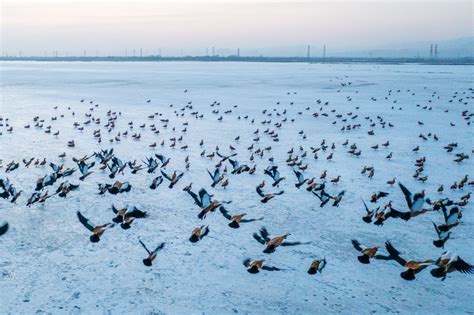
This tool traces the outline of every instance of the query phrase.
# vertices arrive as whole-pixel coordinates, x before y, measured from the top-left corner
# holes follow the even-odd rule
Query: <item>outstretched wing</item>
[[[201,202],[203,208],[208,207],[211,202],[211,198],[209,194],[205,189],[202,189],[199,191],[199,195]]]
[[[474,271],[474,266],[469,264],[463,260],[459,257],[458,258],[454,263],[453,261],[452,266],[457,270],[462,273],[473,273]]]
[[[432,221],[433,225],[438,236],[439,238],[440,236],[441,232],[436,224]]]
[[[399,182],[399,187],[400,187],[405,197],[407,204],[410,209],[412,209],[412,202],[411,197],[412,193],[403,185],[400,183]]]
[[[302,183],[304,181],[304,177],[301,172],[294,170],[293,170],[296,176],[299,183]]]
[[[235,160],[229,159],[229,161],[234,169],[239,167],[239,162]]]
[[[269,241],[270,240],[268,231],[267,230],[265,227],[262,227],[260,230],[260,234],[262,238],[266,241]]]
[[[250,265],[251,259],[249,258],[245,259],[243,262],[244,266],[249,267]]]
[[[135,207],[132,211],[126,212],[125,217],[126,218],[132,217],[137,218],[144,218],[148,216],[147,213],[136,208]]]
[[[370,211],[367,205],[363,199],[361,199],[364,205],[366,212],[369,213]]]
[[[263,198],[265,195],[262,189],[258,186],[256,189],[256,191],[259,195],[259,196]]]
[[[357,240],[353,239],[351,241],[354,248],[359,251],[361,251],[364,249],[361,246],[361,245]]]
[[[161,171],[162,174],[167,180],[172,181],[172,178],[162,170]]]
[[[9,225],[6,221],[4,224],[0,226],[0,236],[5,234],[8,230],[9,229]]]
[[[253,233],[254,240],[255,238],[259,243],[263,245],[265,244],[265,240],[256,233]]]
[[[402,259],[399,255],[400,254],[399,251],[394,248],[392,244],[388,241],[387,240],[385,244],[387,250],[390,255],[390,257],[399,263],[400,265],[405,266],[406,264],[406,260]]]
[[[79,220],[84,226],[85,227],[92,232],[94,229],[94,224],[93,224],[86,218],[82,215],[80,211],[77,211],[77,216]]]
[[[201,205],[201,201],[199,197],[193,192],[190,190],[186,190],[189,195],[191,195],[191,196],[194,200],[196,204]]]
[[[163,241],[162,243],[161,243],[157,246],[153,252],[153,253],[157,253],[159,251],[164,248],[165,244]]]
[[[139,242],[147,252],[148,254],[152,254],[151,253],[144,243],[139,239]]]
[[[403,212],[396,210],[392,208],[391,208],[389,212],[389,216],[391,217],[403,219],[403,220],[408,221],[411,217],[410,212]]]
[[[303,244],[308,244],[308,242],[306,243],[298,242],[300,241],[294,242],[290,242],[284,241],[286,242],[281,243],[281,246],[291,246]]]
[[[267,271],[278,271],[282,270],[282,269],[275,267],[265,265],[260,268]]]
[[[226,219],[231,220],[231,215],[229,215],[227,210],[222,206],[220,207],[220,211]]]
[[[112,204],[112,211],[116,214],[118,214],[119,210]]]

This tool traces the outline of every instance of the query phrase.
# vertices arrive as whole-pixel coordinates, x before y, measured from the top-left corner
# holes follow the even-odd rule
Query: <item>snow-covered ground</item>
[[[373,261],[367,265],[360,264],[350,239],[357,239],[364,245],[378,246],[384,254],[384,242],[389,239],[405,258],[415,260],[436,259],[444,251],[433,246],[436,234],[431,221],[442,223],[442,212],[430,212],[410,220],[390,219],[381,227],[360,220],[365,213],[361,198],[368,202],[373,191],[384,191],[391,194],[378,202],[382,206],[392,199],[395,209],[408,210],[398,185],[391,187],[385,182],[395,177],[415,193],[423,189],[432,200],[447,196],[455,201],[472,190],[472,185],[453,191],[449,187],[467,174],[473,180],[473,129],[462,116],[463,111],[473,112],[473,67],[463,66],[233,63],[68,63],[2,62],[1,66],[1,91],[0,116],[4,118],[0,139],[0,178],[8,177],[14,186],[24,191],[15,205],[0,198],[0,221],[8,221],[11,229],[0,238],[0,314],[62,313],[135,314],[162,313],[193,314],[255,313],[260,314],[344,313],[348,314],[389,313],[413,313],[438,314],[474,312],[474,284],[472,276],[454,272],[444,281],[432,277],[428,269],[419,273],[414,281],[404,281],[399,275],[403,268],[394,261]],[[34,191],[37,179],[52,172],[50,166],[25,168],[21,160],[34,157],[76,168],[72,160],[110,147],[123,161],[143,160],[157,152],[171,158],[167,172],[177,169],[186,173],[174,189],[168,189],[166,180],[156,191],[148,188],[155,175],[141,171],[133,176],[128,168],[116,178],[133,184],[130,193],[98,195],[97,183],[114,183],[96,164],[93,174],[82,183],[77,172],[66,180],[81,186],[64,198],[53,196],[43,204],[26,207],[26,200]],[[294,156],[300,155],[307,150],[305,177],[319,177],[323,170],[328,172],[327,193],[346,191],[339,207],[319,207],[319,200],[304,188],[297,189],[292,167],[286,165],[287,151],[294,147]],[[225,207],[233,214],[247,212],[249,218],[265,217],[262,221],[246,223],[238,229],[231,229],[219,211],[212,212],[202,221],[196,217],[200,209],[182,188],[192,182],[194,191],[204,187],[218,199],[233,201]],[[106,231],[98,244],[89,242],[89,233],[76,218],[78,210],[96,224],[110,222],[113,217],[112,206],[133,205],[149,213],[150,217],[135,221],[128,231],[117,226]],[[229,186],[212,188],[206,169],[213,170],[219,159],[201,157],[201,151],[214,152],[217,144],[223,154],[230,154],[229,144],[236,148],[238,162],[257,166],[256,174],[230,174],[231,167],[227,160]],[[474,215],[470,203],[463,208],[461,224],[453,229],[444,249],[457,253],[468,263],[474,263]],[[264,225],[272,236],[290,233],[289,241],[312,242],[305,245],[278,248],[272,255],[261,253],[264,247],[252,237]],[[262,172],[268,165],[277,165],[285,180],[279,185],[286,193],[262,204],[254,188],[265,179],[267,192],[279,190],[270,186],[272,180]],[[245,258],[266,259],[268,264],[285,270],[250,274],[242,264]],[[162,242],[167,243],[150,269],[141,263],[147,254],[137,241],[139,237],[151,248]],[[195,245],[188,240],[192,230],[202,224],[209,225],[210,234]],[[306,273],[312,260],[326,257],[327,265],[321,274],[311,276]],[[425,184],[413,177],[416,160],[426,156],[423,175],[429,176]],[[105,127],[108,110],[120,112],[115,129],[108,133]],[[252,164],[248,147],[253,143],[255,149],[271,146],[261,159],[257,154]],[[342,144],[347,139],[363,152],[359,157],[352,156]],[[324,138],[329,146],[315,161],[310,147],[319,147]],[[130,120],[134,127],[119,143],[108,140],[129,129]],[[21,163],[19,169],[5,174],[6,165],[13,160]],[[363,166],[374,166],[375,172],[373,179],[361,174]],[[83,125],[89,113],[102,120],[100,124]],[[460,151],[472,156],[460,163],[452,162]],[[360,128],[341,132],[341,126],[360,123]],[[452,142],[459,143],[454,151],[448,154],[443,147]],[[102,143],[98,144],[91,133],[101,128]],[[369,147],[389,140],[391,146],[375,150]],[[279,143],[263,131],[268,128],[278,133]],[[34,128],[34,116],[44,119],[43,128]],[[172,149],[170,138],[184,138]],[[185,156],[190,158],[190,171],[185,171]],[[141,133],[141,141],[133,140],[132,133]],[[83,132],[73,127],[74,121],[84,127]],[[150,131],[150,124],[155,124],[160,134]],[[342,176],[338,184],[329,183],[338,175]],[[437,193],[439,184],[444,184],[444,194]],[[75,148],[66,147],[69,140],[75,140]],[[381,129],[378,115],[388,124]],[[439,141],[427,136],[430,132],[438,135]],[[203,114],[203,118],[193,118],[192,112]],[[162,117],[146,118],[157,111]],[[68,155],[63,161],[57,156],[64,152]],[[384,157],[390,152],[394,152],[391,161]],[[371,128],[366,116],[377,125]],[[168,118],[167,129],[160,120]],[[50,124],[52,134],[43,132]],[[258,128],[260,141],[254,142]],[[280,128],[273,125],[285,119]],[[55,191],[62,178],[49,191]],[[159,145],[154,149],[148,146],[155,142]],[[8,133],[6,123],[14,128]],[[331,151],[334,158],[326,160]],[[419,152],[412,151],[419,144]]]

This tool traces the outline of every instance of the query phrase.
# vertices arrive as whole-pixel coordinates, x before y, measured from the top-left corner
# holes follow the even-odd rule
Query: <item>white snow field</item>
[[[379,253],[386,254],[384,243],[388,239],[406,260],[437,259],[446,249],[474,265],[474,215],[471,203],[461,208],[463,215],[443,249],[432,245],[437,236],[432,222],[443,223],[442,211],[431,211],[407,221],[391,217],[381,227],[361,221],[365,212],[361,197],[371,209],[393,200],[394,209],[409,211],[399,186],[385,183],[395,177],[414,193],[425,189],[429,199],[449,198],[455,202],[474,189],[471,183],[458,190],[449,187],[466,176],[473,181],[473,128],[468,122],[473,109],[473,66],[233,63],[61,62],[1,62],[0,179],[7,179],[22,193],[15,203],[0,198],[0,222],[7,221],[10,228],[0,239],[0,314],[323,314],[332,313],[355,314],[384,313],[451,314],[474,313],[474,275],[453,272],[443,281],[430,275],[431,266],[417,274],[415,280],[409,282],[399,277],[404,268],[394,261],[373,260],[367,265],[359,263],[351,238],[367,246],[379,246]],[[56,195],[44,202],[26,206],[39,177],[53,173],[49,165],[24,167],[23,159],[36,158],[78,169],[72,159],[111,148],[120,160],[140,162],[158,153],[172,158],[165,171],[182,170],[185,174],[172,190],[166,181],[154,191],[148,187],[161,172],[132,174],[128,167],[113,180],[101,169],[98,158],[91,174],[82,182],[79,171],[42,190],[52,194],[64,179],[81,187],[62,198]],[[217,199],[233,201],[224,207],[232,214],[246,212],[249,218],[265,217],[262,221],[243,223],[239,229],[232,229],[218,209],[201,221],[197,216],[200,210],[183,188],[192,182],[194,193],[203,187]],[[325,206],[305,187],[295,188],[296,178],[286,161],[291,147],[308,168],[302,172],[306,178],[317,177],[327,169],[326,192],[333,195],[346,190],[339,207]],[[89,241],[90,232],[77,220],[77,210],[96,224],[112,222],[112,204],[120,207],[127,204],[148,212],[149,217],[135,220],[128,231],[116,226],[106,231],[97,244]],[[230,145],[234,146],[238,162],[256,167],[256,173],[231,174],[232,166],[226,160],[228,187],[212,186],[206,168],[212,171],[221,158],[201,157],[201,151],[231,154]],[[291,233],[287,240],[311,243],[277,248],[273,254],[262,253],[264,247],[251,236],[264,225],[272,236]],[[98,183],[112,183],[116,180],[131,182],[130,193],[98,195]],[[248,273],[242,262],[245,258],[260,259],[283,270]],[[150,268],[141,262],[148,255],[138,242],[138,237],[152,249],[161,242],[167,243]],[[284,190],[284,194],[262,204],[255,187],[265,179],[265,192]],[[278,187],[271,187],[272,179],[263,173],[265,168],[276,164],[284,179]],[[209,225],[210,233],[196,244],[188,240],[194,227]],[[306,273],[313,259],[327,258],[326,268],[315,276]],[[421,176],[428,176],[426,183],[414,178],[416,159],[427,157]],[[118,113],[115,128],[109,133],[106,127],[108,110]],[[249,146],[254,143],[253,151],[272,146],[251,163]],[[376,203],[369,202],[372,193],[380,190],[390,194]],[[310,147],[319,148],[324,138],[329,147],[315,158]],[[375,171],[372,180],[360,173],[364,166],[373,166]],[[359,157],[346,153],[354,142],[362,152]],[[6,173],[7,165],[12,161],[20,162],[19,169]],[[100,119],[100,124],[86,124],[86,113]],[[459,163],[453,161],[460,152],[471,156]],[[93,131],[101,129],[102,143],[93,138]],[[347,124],[360,124],[360,128],[340,131]],[[450,154],[443,147],[454,142],[458,144]],[[278,143],[266,132],[266,128],[278,134]],[[34,117],[44,120],[42,128],[35,127]],[[173,149],[171,138],[183,136]],[[340,180],[336,185],[329,181],[340,174]],[[185,170],[185,156],[189,156],[189,171]],[[69,140],[75,140],[75,148],[66,147]],[[141,140],[133,140],[133,133],[141,133]],[[437,192],[439,184],[444,184],[444,193]],[[109,142],[121,132],[120,141]],[[150,131],[153,123],[160,134]],[[386,123],[383,129],[377,115]],[[44,133],[50,124],[52,133]],[[325,159],[333,151],[333,160]],[[170,119],[167,125],[159,119]],[[65,159],[57,157],[65,151]],[[392,151],[392,160],[385,158]],[[380,146],[388,140],[389,147]],[[349,146],[342,145],[348,138]]]

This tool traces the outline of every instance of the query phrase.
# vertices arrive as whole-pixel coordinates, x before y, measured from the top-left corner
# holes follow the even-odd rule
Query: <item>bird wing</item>
[[[239,162],[235,160],[229,159],[229,161],[234,169],[238,167],[239,166]]]
[[[361,246],[361,245],[357,240],[353,239],[351,241],[354,248],[359,251],[361,251],[364,249]]]
[[[77,211],[77,216],[79,220],[84,226],[85,227],[92,232],[94,229],[94,224],[93,224],[86,218],[82,215],[80,211]]]
[[[399,182],[399,186],[403,193],[405,197],[407,204],[410,209],[412,209],[413,204],[412,203],[411,197],[412,193],[403,185],[400,183]]]
[[[410,212],[402,212],[392,208],[391,207],[387,217],[399,218],[404,220],[407,221],[411,218]]]
[[[264,265],[260,268],[267,271],[277,271],[282,270],[282,269],[275,267]]]
[[[254,240],[255,238],[259,243],[263,245],[265,244],[265,240],[258,235],[257,233],[253,233]]]
[[[399,256],[399,251],[394,248],[392,244],[388,241],[385,243],[386,247],[386,248],[391,257],[401,265],[404,266],[406,265],[406,260],[405,260]]]
[[[150,250],[149,250],[143,242],[139,239],[139,242],[147,252],[149,254],[151,254]]]
[[[369,213],[370,211],[368,207],[363,199],[361,199],[364,205],[366,212]]]
[[[195,193],[190,190],[186,190],[189,195],[192,195],[190,196],[194,199],[195,203],[199,205],[200,206],[202,206],[201,200]]]
[[[261,218],[251,219],[241,219],[241,222],[246,223],[256,221],[262,220],[265,218],[263,217],[259,217]]]
[[[163,164],[165,160],[165,157],[163,155],[159,154],[155,154],[155,155],[161,162]]]
[[[265,195],[262,189],[258,186],[256,189],[256,193],[257,192],[259,196],[263,198]]]
[[[161,171],[162,174],[167,180],[172,181],[172,178],[162,170]]]
[[[140,218],[144,218],[148,216],[147,213],[136,208],[135,208],[131,211],[127,211],[125,215],[125,218],[131,218],[129,217]]]
[[[206,207],[211,203],[211,198],[209,194],[205,189],[201,189],[199,192],[199,196],[201,201],[201,207],[205,208]]]
[[[290,242],[284,241],[282,244],[281,242],[281,246],[291,246],[303,244],[303,243],[298,241],[294,242]],[[306,242],[305,244],[307,244]]]
[[[118,214],[119,210],[112,204],[112,211],[116,214]]]
[[[226,219],[231,220],[231,216],[229,215],[227,210],[222,206],[220,207],[220,211]]]
[[[293,170],[297,178],[299,183],[302,183],[304,181],[304,177],[301,172],[294,170]]]
[[[152,253],[156,253],[164,248],[165,244],[164,242],[163,242],[159,244]]]
[[[8,230],[9,229],[9,225],[6,221],[4,224],[0,226],[0,236],[5,234]]]
[[[458,259],[452,263],[452,266],[457,270],[462,273],[473,273],[474,271],[474,266],[469,264],[463,260],[459,257],[458,258]]]
[[[432,221],[434,227],[437,234],[440,239],[441,236],[441,232],[436,224]]]
[[[245,259],[243,262],[244,266],[249,267],[250,265],[251,259],[249,258]]]
[[[266,241],[269,241],[270,240],[268,231],[267,230],[265,227],[262,227],[259,232],[260,232],[261,237]]]

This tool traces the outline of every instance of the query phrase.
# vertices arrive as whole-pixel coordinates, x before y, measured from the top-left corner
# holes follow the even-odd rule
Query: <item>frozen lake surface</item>
[[[265,314],[328,314],[410,313],[429,314],[474,313],[474,282],[471,274],[450,273],[445,281],[432,277],[428,269],[418,274],[413,282],[401,279],[402,267],[393,261],[376,260],[367,265],[360,264],[350,239],[356,239],[385,253],[384,242],[389,239],[407,260],[437,259],[446,249],[474,264],[474,215],[471,203],[463,207],[461,223],[454,228],[444,250],[433,245],[436,235],[432,222],[443,223],[442,212],[429,212],[406,221],[391,218],[381,227],[361,221],[365,212],[361,197],[369,204],[371,193],[381,190],[390,194],[376,204],[381,207],[391,200],[395,209],[408,210],[399,186],[385,183],[395,177],[413,192],[424,190],[431,200],[447,197],[455,201],[473,190],[470,185],[454,190],[449,187],[466,176],[473,181],[473,129],[466,118],[473,112],[473,66],[230,63],[199,63],[1,62],[1,77],[0,178],[8,178],[22,194],[15,204],[0,198],[0,221],[8,221],[11,229],[0,238],[0,314],[64,313],[105,314],[137,313],[212,314],[244,313]],[[93,174],[80,182],[78,171],[66,179],[81,186],[64,198],[55,195],[42,204],[25,205],[39,178],[52,172],[50,166],[25,166],[21,160],[33,157],[78,168],[72,160],[110,147],[122,161],[141,161],[157,152],[171,158],[165,172],[184,171],[184,176],[172,190],[166,181],[155,190],[147,188],[160,171],[150,174],[143,170],[133,175],[128,167],[113,180],[96,165]],[[127,231],[117,226],[106,231],[98,244],[89,242],[89,233],[76,218],[77,210],[97,224],[109,222],[114,216],[110,206],[132,205],[149,213],[149,218],[136,220]],[[218,210],[209,214],[202,222],[197,216],[200,210],[183,188],[192,182],[194,192],[204,187],[219,200],[232,200],[225,208],[232,214],[246,212],[249,218],[265,217],[262,221],[246,223],[233,230]],[[333,195],[346,190],[339,207],[321,206],[319,200],[304,188],[295,188],[296,178],[286,162],[290,148],[308,168],[302,172],[306,178],[318,177],[327,169],[326,191]],[[255,173],[230,174],[231,166],[226,160],[228,187],[212,186],[206,168],[213,171],[220,158],[201,157],[201,151],[230,154],[233,145],[239,162],[257,167]],[[279,248],[272,254],[263,254],[263,247],[251,236],[264,225],[273,236],[291,233],[287,240],[311,243]],[[128,180],[133,187],[129,193],[98,195],[97,184]],[[284,270],[249,274],[241,262],[246,258],[267,260],[268,264]],[[142,265],[146,252],[138,242],[138,237],[150,247],[166,242],[151,268]],[[267,192],[286,191],[264,204],[254,189],[265,179]],[[271,187],[272,179],[263,172],[269,165],[277,165],[284,179],[278,188]],[[194,228],[203,224],[209,225],[209,236],[194,244],[187,240]],[[306,273],[312,260],[326,257],[327,265],[321,274],[311,276]],[[425,183],[413,177],[416,159],[427,157],[421,176],[427,176]],[[114,129],[109,132],[105,126],[109,109],[118,114]],[[363,152],[357,157],[347,153],[346,140]],[[360,172],[365,165],[375,167],[372,180]],[[263,158],[256,154],[252,163],[250,146],[264,150]],[[21,162],[18,169],[5,174],[8,162]],[[460,163],[452,162],[461,151],[471,157]],[[324,138],[328,149],[318,151],[316,160],[311,148],[319,148]],[[62,179],[44,189],[53,194]],[[99,145],[92,133],[100,128],[102,141]],[[455,142],[457,146],[450,154],[442,147]],[[278,143],[266,132],[266,128],[278,134]],[[34,117],[44,120],[42,128],[35,127]],[[343,126],[360,124],[359,128],[340,130]],[[100,118],[100,123],[83,124],[92,118]],[[141,140],[133,140],[133,133],[141,133]],[[185,157],[189,156],[189,170],[185,170]],[[340,174],[340,181],[336,184],[329,182]],[[109,142],[121,132],[120,141]],[[160,133],[150,131],[152,123]],[[436,192],[443,183],[444,193]],[[75,148],[66,146],[73,139]],[[169,146],[180,137],[175,148]],[[44,133],[50,124],[52,133]],[[65,151],[66,159],[57,157]],[[385,158],[392,151],[392,159]]]

